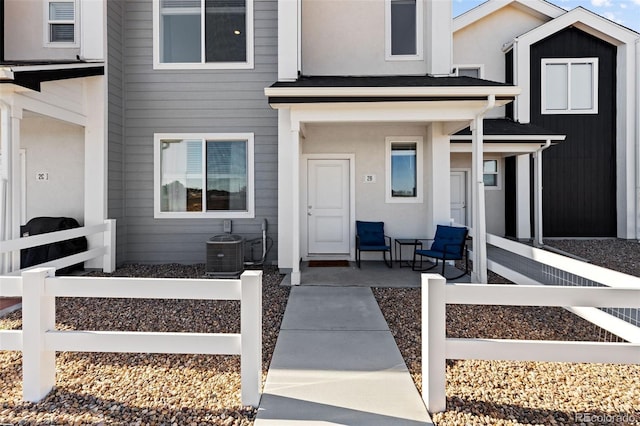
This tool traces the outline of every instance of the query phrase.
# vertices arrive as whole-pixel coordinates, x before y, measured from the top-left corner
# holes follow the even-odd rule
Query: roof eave
[[[437,87],[269,87],[265,88],[265,95],[270,98],[283,97],[393,97],[419,98],[424,97],[444,97],[453,98],[458,97],[463,98],[468,97],[489,96],[493,95],[497,97],[514,97],[520,94],[521,89],[516,86],[444,86]]]

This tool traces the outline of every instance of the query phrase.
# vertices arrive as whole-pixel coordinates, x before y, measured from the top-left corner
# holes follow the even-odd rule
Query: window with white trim
[[[73,47],[77,45],[77,24],[76,20],[77,14],[76,0],[47,0],[45,3],[45,21],[46,25],[45,34],[45,43],[49,46],[56,46]]]
[[[204,68],[219,69],[244,69],[253,68],[253,0],[154,0],[154,64],[155,68],[176,69]]]
[[[388,203],[421,203],[423,199],[423,189],[422,185],[423,179],[422,145],[423,141],[422,137],[386,137],[386,192],[385,201]]]
[[[499,161],[496,159],[483,160],[483,177],[484,187],[487,189],[491,188],[494,189],[499,189],[500,185],[499,174]]]
[[[423,41],[423,27],[422,0],[385,0],[386,28],[386,60],[417,60],[422,59]]]
[[[541,96],[542,114],[596,114],[598,110],[598,58],[551,58],[542,60],[542,89]]]
[[[246,134],[156,134],[154,138],[155,171],[154,188],[155,218],[254,218],[253,159],[253,133]]]

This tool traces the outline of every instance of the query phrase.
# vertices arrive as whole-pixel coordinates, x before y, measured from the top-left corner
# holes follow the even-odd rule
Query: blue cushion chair
[[[383,252],[383,259],[386,265],[390,268],[392,268],[391,238],[384,234],[384,222],[376,222],[356,221],[356,262],[358,267],[360,268],[361,258],[361,252],[364,251],[368,252],[379,251]],[[386,253],[389,252],[389,261],[387,261]]]
[[[412,268],[415,271],[424,271],[432,269],[438,266],[440,260],[442,263],[442,276],[448,279],[456,279],[468,274],[469,270],[468,255],[466,244],[468,233],[468,229],[464,227],[457,227],[437,225],[436,233],[429,249],[416,249],[414,253]],[[465,270],[461,275],[453,277],[445,277],[445,265],[447,260],[461,260],[466,258],[465,265]],[[435,259],[435,264],[428,268],[422,269],[422,257],[427,257]],[[420,258],[420,266],[418,269],[416,265],[418,255]]]

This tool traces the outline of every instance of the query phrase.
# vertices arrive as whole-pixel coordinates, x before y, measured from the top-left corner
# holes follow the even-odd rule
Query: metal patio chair
[[[391,249],[391,239],[384,234],[384,222],[376,222],[356,221],[356,262],[359,269],[361,265],[361,251],[370,252],[379,251],[383,252],[383,259],[386,265],[391,269],[393,260]],[[387,262],[386,254],[388,251],[390,260]]]
[[[466,246],[468,231],[467,227],[456,227],[441,225],[437,225],[436,233],[429,249],[416,249],[414,253],[412,267],[413,271],[426,271],[437,267],[440,260],[442,264],[442,270],[441,275],[447,279],[457,279],[469,273],[468,251]],[[465,270],[461,275],[453,277],[445,277],[445,271],[446,260],[461,260],[465,258]],[[422,269],[422,261],[423,257],[435,259],[435,264],[428,268]],[[420,268],[416,268],[417,257],[420,256]]]

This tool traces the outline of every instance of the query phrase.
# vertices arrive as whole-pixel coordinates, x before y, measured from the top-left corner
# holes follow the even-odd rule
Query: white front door
[[[450,204],[451,217],[457,225],[467,225],[466,214],[466,200],[467,196],[466,189],[466,172],[462,171],[450,171],[450,186],[451,190],[450,199],[451,206]]]
[[[306,207],[307,213],[308,255],[350,254],[350,161],[346,159],[308,159],[307,168],[307,203]]]

